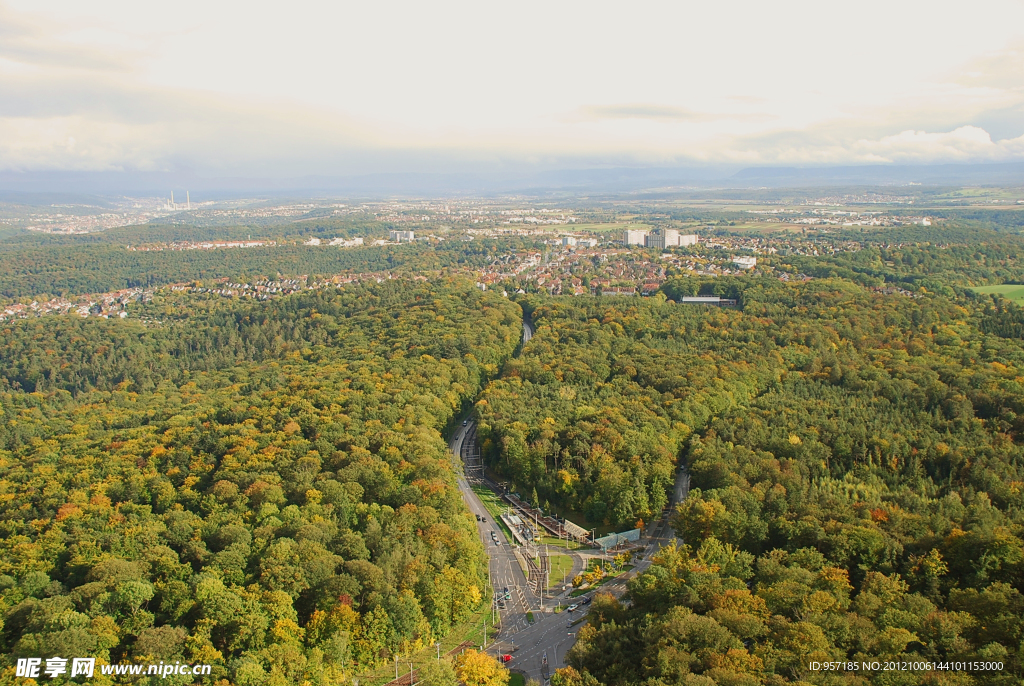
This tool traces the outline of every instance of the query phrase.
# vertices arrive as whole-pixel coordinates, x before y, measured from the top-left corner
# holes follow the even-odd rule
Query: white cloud
[[[980,0],[971,13],[952,2],[863,0],[856,9],[806,0],[718,3],[656,1],[635,5],[599,1],[551,3],[531,0],[515,5],[485,5],[467,0],[356,2],[243,3],[184,0],[170,7],[128,1],[11,0],[0,11],[0,169],[194,169],[227,174],[313,174],[585,163],[667,164],[690,161],[794,164],[1018,159],[1024,152],[1014,118],[1024,103],[1020,54],[1024,54],[1024,4],[1016,0]],[[996,142],[983,128],[999,123]]]
[[[896,162],[909,163],[947,161],[999,161],[1024,156],[1024,135],[1015,139],[993,142],[987,131],[973,126],[963,126],[952,131],[932,133],[910,130],[874,141],[860,140],[852,149],[860,159],[881,162]]]

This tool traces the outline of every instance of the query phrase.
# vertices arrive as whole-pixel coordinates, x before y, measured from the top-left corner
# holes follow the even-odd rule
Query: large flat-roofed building
[[[683,296],[677,301],[681,304],[690,304],[705,305],[723,307],[733,307],[737,305],[737,300],[723,298],[716,296]]]
[[[623,231],[622,238],[622,243],[628,246],[633,245],[642,246],[646,245],[646,239],[648,235],[648,232],[643,230],[627,229]]]
[[[391,230],[389,233],[390,240],[393,242],[410,242],[414,241],[414,231],[407,231]]]
[[[679,235],[678,231],[671,229],[656,229],[647,236],[646,247],[661,249],[669,247],[677,247],[679,243]]]
[[[741,269],[753,269],[757,263],[757,258],[753,256],[739,256],[732,259],[733,264]]]
[[[698,236],[695,234],[680,234],[677,230],[671,229],[656,229],[647,236],[645,245],[648,247],[661,249],[694,245],[698,242]]]

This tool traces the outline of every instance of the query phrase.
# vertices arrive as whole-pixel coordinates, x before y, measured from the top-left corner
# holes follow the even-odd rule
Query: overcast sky
[[[600,165],[827,164],[1024,161],[1024,0],[800,2],[786,0],[727,2],[578,2],[336,1],[330,2],[106,1],[0,0],[0,170],[189,170],[205,174],[283,176],[401,171],[467,171]]]

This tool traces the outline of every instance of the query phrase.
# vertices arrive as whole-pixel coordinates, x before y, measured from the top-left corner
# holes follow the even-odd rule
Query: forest
[[[623,526],[652,516],[663,504],[677,453],[690,474],[692,491],[671,517],[683,546],[662,550],[651,570],[632,581],[625,605],[609,599],[594,608],[561,680],[610,684],[921,683],[924,673],[858,675],[855,680],[808,672],[810,660],[1000,660],[1007,668],[996,674],[928,676],[935,683],[1017,683],[1024,675],[1022,487],[1024,483],[1024,344],[1019,335],[1019,307],[992,298],[949,298],[939,294],[883,295],[846,279],[825,278],[797,284],[754,278],[701,282],[691,278],[664,284],[664,294],[727,287],[742,299],[738,309],[679,305],[663,297],[643,300],[557,299],[529,303],[537,332],[520,359],[508,362],[507,373],[489,384],[477,405],[494,469],[543,501]]]
[[[388,269],[400,277],[380,283],[316,289],[261,302],[158,289],[123,319],[44,316],[4,323],[0,378],[0,642],[7,662],[22,655],[95,654],[105,661],[182,660],[215,664],[209,684],[337,684],[451,633],[487,595],[483,549],[461,498],[443,436],[456,419],[472,411],[489,471],[539,506],[588,526],[622,531],[667,515],[680,543],[661,550],[620,599],[599,595],[554,686],[1012,684],[1024,678],[1024,309],[969,287],[1024,279],[1024,241],[1017,235],[968,225],[835,234],[835,241],[859,247],[827,254],[768,254],[759,273],[716,277],[673,271],[651,297],[556,296],[516,292],[515,279],[485,291],[445,270],[488,263],[514,243],[488,240],[336,250],[294,244],[234,252],[129,252],[111,240],[11,239],[0,245],[0,287],[9,298],[223,276]],[[815,672],[808,664],[841,660],[923,662],[971,660],[1003,664],[994,671]],[[435,686],[463,677],[474,656],[425,678]],[[736,308],[681,304],[682,295],[732,297]],[[690,495],[667,511],[674,482],[688,475]],[[536,331],[520,349],[524,314]]]
[[[214,664],[209,684],[334,684],[448,634],[487,594],[483,548],[455,484],[455,475],[442,433],[516,348],[521,329],[521,308],[458,279],[430,282],[399,280],[306,293],[264,304],[163,294],[147,304],[149,321],[52,317],[15,322],[3,330],[7,353],[0,358],[0,576],[0,649],[6,662],[21,656],[93,655],[103,662],[177,660]]]

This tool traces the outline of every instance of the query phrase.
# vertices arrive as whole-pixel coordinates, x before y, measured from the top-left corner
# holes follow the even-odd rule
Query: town
[[[480,289],[500,289],[504,294],[538,292],[556,295],[616,297],[653,295],[671,276],[720,277],[744,274],[799,281],[811,278],[783,267],[774,258],[794,255],[825,256],[861,250],[861,243],[824,234],[807,237],[801,234],[704,235],[669,229],[626,229],[617,233],[495,227],[488,229],[467,229],[461,233],[420,233],[410,230],[391,230],[387,240],[377,238],[367,244],[363,237],[326,239],[310,238],[300,242],[309,250],[348,249],[372,249],[388,245],[396,248],[455,240],[529,238],[534,247],[507,246],[483,267],[460,267],[453,271],[474,280]],[[132,303],[145,303],[160,291],[265,300],[305,290],[342,286],[346,284],[426,276],[398,268],[373,272],[346,272],[312,278],[307,274],[238,282],[227,277],[148,288],[128,288],[114,292],[9,303],[0,310],[0,321],[53,314],[89,317],[129,317]],[[277,247],[285,243],[268,240],[181,242],[126,247],[128,251],[200,250]]]

